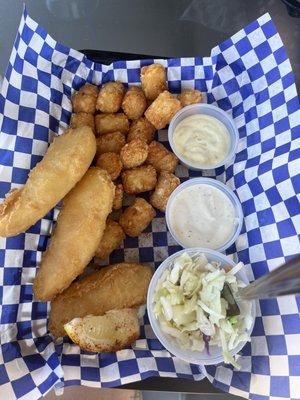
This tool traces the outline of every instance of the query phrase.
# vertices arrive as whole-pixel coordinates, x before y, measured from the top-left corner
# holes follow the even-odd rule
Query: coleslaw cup
[[[221,263],[221,267],[229,266],[234,267],[235,263],[229,258],[223,254],[212,250],[201,248],[190,248],[175,253],[162,262],[155,272],[152,278],[148,289],[147,300],[147,307],[149,320],[154,333],[163,346],[172,354],[186,362],[198,365],[213,365],[218,364],[224,361],[221,348],[215,345],[211,345],[209,355],[206,350],[201,351],[194,351],[180,348],[176,339],[162,331],[160,325],[153,312],[153,307],[154,293],[159,279],[167,268],[171,268],[173,261],[184,252],[188,253],[191,258],[204,254],[207,257],[208,261],[216,261]],[[251,303],[251,315],[253,319],[252,325],[247,332],[250,336],[253,329],[256,312],[256,307],[254,299]],[[235,275],[246,284],[250,283],[244,270],[242,269]],[[230,353],[234,356],[245,346],[246,342],[240,342]],[[243,312],[243,308],[241,306],[241,313]]]

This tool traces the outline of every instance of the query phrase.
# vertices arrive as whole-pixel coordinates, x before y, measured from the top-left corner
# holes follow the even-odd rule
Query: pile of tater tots
[[[155,140],[156,130],[163,129],[169,124],[172,118],[182,107],[203,101],[201,91],[190,89],[183,90],[180,95],[176,96],[170,93],[167,88],[166,68],[159,64],[152,64],[141,68],[141,86],[131,86],[127,88],[120,82],[108,82],[99,87],[89,84],[82,86],[72,99],[73,109],[70,125],[73,129],[82,126],[90,126],[95,133],[97,145],[95,165],[107,171],[116,186],[113,209],[120,211],[108,218],[103,236],[96,254],[99,259],[106,259],[114,249],[118,248],[124,239],[126,234],[132,237],[137,237],[146,229],[156,214],[155,208],[163,212],[166,208],[167,201],[173,190],[179,185],[180,181],[174,174],[178,161],[177,157],[161,143]],[[122,210],[124,204],[129,205]]]

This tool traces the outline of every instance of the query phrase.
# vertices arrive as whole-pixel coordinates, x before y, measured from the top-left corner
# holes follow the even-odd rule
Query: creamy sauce
[[[183,246],[188,247],[203,247],[213,249],[219,249],[231,237],[234,232],[236,220],[234,207],[226,195],[216,188],[206,184],[199,184],[187,187],[180,192],[173,200],[170,207],[170,227]]]
[[[229,133],[225,125],[215,118],[211,116],[202,114],[199,114],[190,116],[179,122],[174,131],[173,138],[173,142],[176,150],[188,161],[196,165],[213,166],[225,159],[229,149]]]

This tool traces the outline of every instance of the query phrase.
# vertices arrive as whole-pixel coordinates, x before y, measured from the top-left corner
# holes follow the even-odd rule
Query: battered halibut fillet
[[[89,316],[81,318],[75,318],[64,326],[65,331],[74,343],[78,344],[81,349],[94,352],[115,352],[123,349],[129,346],[138,339],[140,332],[137,309],[122,309],[120,310],[113,310],[109,311],[102,316]]]
[[[76,129],[70,129],[64,134],[55,138],[53,142],[49,147],[43,158],[30,173],[24,187],[11,191],[0,207],[0,236],[7,237],[14,236],[25,231],[34,224],[46,214],[69,192],[82,177],[90,166],[96,151],[96,141],[91,127],[81,127]]]
[[[41,264],[34,282],[34,294],[36,299],[45,301],[51,300],[59,293],[68,287],[71,283],[83,270],[94,255],[97,249],[105,228],[107,216],[111,212],[114,195],[115,187],[107,173],[101,169],[93,167],[89,169],[80,182],[71,191],[65,198],[52,236],[50,245],[42,257]]]
[[[56,337],[65,336],[64,325],[76,317],[80,318],[89,315],[104,315],[108,310],[138,307],[146,302],[147,290],[152,275],[152,271],[150,267],[134,263],[121,263],[105,267],[78,281],[71,284],[69,288],[56,297],[51,304],[49,327],[50,332]]]

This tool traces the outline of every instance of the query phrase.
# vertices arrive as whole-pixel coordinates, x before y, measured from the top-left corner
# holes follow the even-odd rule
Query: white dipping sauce
[[[206,184],[198,184],[184,188],[174,199],[170,205],[169,216],[170,227],[183,246],[188,247],[203,247],[213,249],[219,248],[234,234],[236,220],[234,207],[226,195],[216,188]]]
[[[188,161],[201,166],[202,165],[210,167],[224,160],[229,150],[230,136],[226,126],[214,117],[202,114],[196,114],[183,119],[175,128],[173,135],[173,141],[175,149]]]

